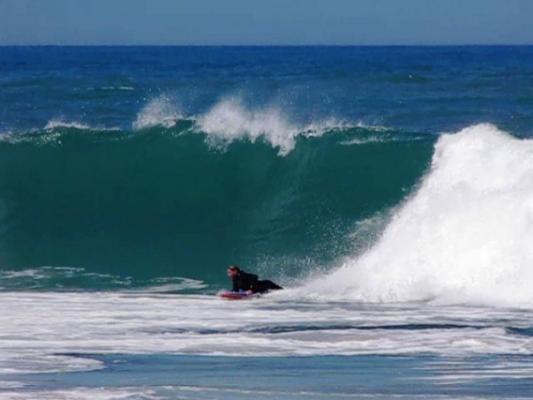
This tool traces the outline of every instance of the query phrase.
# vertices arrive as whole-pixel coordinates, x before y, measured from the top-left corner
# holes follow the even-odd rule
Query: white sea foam
[[[161,96],[152,100],[146,104],[138,115],[133,124],[133,129],[143,129],[158,126],[162,126],[166,128],[170,128],[174,126],[179,119],[183,118],[182,114],[177,109],[174,103],[166,96]]]
[[[44,353],[40,354],[28,349],[22,348],[15,354],[8,352],[0,355],[0,373],[5,375],[17,373],[17,374],[24,373],[46,373],[69,372],[95,370],[102,368],[103,364],[99,361],[88,358],[49,354]]]
[[[26,131],[12,132],[14,131],[0,132],[0,142],[4,142],[13,144],[22,143],[47,144],[52,143],[61,144],[61,129],[72,129],[82,131],[119,131],[120,127],[109,127],[98,125],[93,126],[79,121],[71,121],[59,118],[59,119],[50,119],[43,128],[33,128]]]
[[[419,189],[399,208],[375,245],[361,256],[347,259],[339,269],[325,277],[309,283],[300,293],[317,293],[319,297],[347,299],[366,302],[386,302],[432,300],[443,303],[506,305],[533,307],[533,247],[531,243],[533,236],[533,140],[519,140],[491,125],[483,124],[467,128],[456,134],[442,135],[436,144],[431,168],[421,182]]]
[[[405,136],[395,135],[387,132],[386,128],[377,127],[357,125],[362,129],[369,130],[377,133],[370,135],[362,135],[356,136],[350,139],[340,142],[341,145],[351,146],[352,145],[362,145],[376,143],[384,143],[412,141],[424,139],[422,136]]]
[[[471,360],[461,358],[451,359],[437,359],[430,362],[424,366],[424,370],[429,371],[429,375],[419,379],[430,381],[439,385],[452,385],[477,383],[494,379],[530,379],[533,367],[529,359],[522,359],[516,360],[505,358],[502,360],[493,360],[489,363],[480,363],[473,366]]]
[[[120,128],[116,127],[92,126],[78,121],[69,121],[62,119],[53,119],[48,121],[44,128],[46,131],[51,131],[62,128],[82,130],[87,130],[110,131],[116,131]],[[29,132],[34,134],[35,130]],[[23,137],[28,135],[18,135]]]
[[[372,136],[363,137],[359,137],[348,140],[341,142],[342,145],[357,145],[373,143],[382,143],[391,140],[388,140],[388,138],[381,136],[376,135],[372,135]]]
[[[0,140],[4,139],[2,138],[7,138],[11,136],[12,134],[12,132],[10,131],[2,131],[4,132],[0,132]]]
[[[37,390],[33,389],[25,391],[16,390],[0,392],[0,400],[65,400],[69,399],[86,400],[162,400],[161,396],[157,394],[157,389],[138,387],[105,388],[101,387],[82,387],[84,386],[64,389],[43,389]]]
[[[423,304],[365,305],[350,303],[279,301],[274,296],[248,301],[232,302],[205,295],[159,295],[151,293],[105,292],[90,293],[76,292],[70,293],[2,292],[0,296],[0,373],[11,374],[19,372],[74,371],[102,368],[99,362],[75,354],[149,354],[153,353],[229,355],[251,356],[391,354],[408,354],[431,353],[449,355],[486,354],[533,354],[533,337],[508,332],[507,327],[528,327],[531,323],[532,312],[502,309],[479,309],[471,307],[432,306]],[[427,325],[428,329],[409,327]]]
[[[86,124],[80,122],[74,121],[67,121],[60,119],[51,119],[46,125],[44,129],[48,130],[52,130],[58,128],[72,128],[82,130],[90,129],[90,126]]]
[[[295,148],[296,137],[301,136],[307,137],[318,136],[329,130],[347,128],[349,124],[330,119],[315,122],[308,124],[297,124],[291,121],[279,108],[274,106],[265,108],[253,109],[245,107],[238,99],[225,99],[214,106],[211,110],[197,118],[197,124],[200,130],[208,135],[208,142],[216,146],[224,146],[235,140],[245,138],[253,142],[261,138],[279,150],[280,155],[285,155]]]
[[[202,281],[193,279],[177,277],[167,277],[165,278],[157,278],[150,281],[147,285],[143,286],[138,289],[132,289],[132,292],[136,290],[147,293],[167,293],[203,289],[208,286]]]
[[[0,380],[0,392],[2,391],[6,391],[6,389],[18,389],[22,388],[27,385],[26,384],[16,381],[4,381]]]
[[[36,130],[30,131],[26,133],[8,133],[0,136],[0,142],[12,144],[25,143],[32,143],[38,145],[44,145],[52,143],[61,145],[61,133],[55,130],[50,128],[45,133],[36,135]]]

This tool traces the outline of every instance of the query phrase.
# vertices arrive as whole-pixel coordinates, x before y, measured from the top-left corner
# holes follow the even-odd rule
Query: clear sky
[[[533,44],[533,0],[0,0],[0,44],[124,44],[229,45],[338,44],[342,45],[403,44]]]

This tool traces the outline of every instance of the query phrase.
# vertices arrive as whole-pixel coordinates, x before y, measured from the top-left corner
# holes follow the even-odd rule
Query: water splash
[[[533,140],[519,140],[489,124],[482,124],[467,128],[456,134],[443,134],[436,144],[431,169],[422,180],[419,189],[400,207],[375,245],[361,256],[345,260],[342,266],[325,278],[309,283],[305,291],[327,297],[335,297],[367,302],[385,302],[431,300],[456,303],[533,306],[533,295],[530,289],[533,282],[533,249],[530,244],[533,233]]]

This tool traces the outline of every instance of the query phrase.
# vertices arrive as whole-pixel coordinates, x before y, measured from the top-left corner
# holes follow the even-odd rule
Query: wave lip
[[[255,110],[244,107],[241,102],[235,99],[227,99],[218,103],[210,110],[197,118],[196,123],[198,130],[206,134],[208,143],[215,146],[225,146],[235,140],[245,138],[253,142],[261,138],[279,150],[279,155],[286,155],[294,149],[297,136],[312,137],[320,136],[328,131],[346,128],[353,125],[330,119],[314,122],[306,125],[296,124],[290,121],[278,107],[272,107]]]
[[[533,283],[533,248],[530,244],[533,233],[533,140],[519,140],[489,124],[481,124],[467,128],[455,134],[444,134],[437,141],[431,167],[418,188],[395,213],[376,244],[362,255],[346,259],[340,268],[318,281],[311,281],[304,290],[326,298],[336,297],[366,302],[434,301],[438,302],[533,307],[533,294],[530,289]]]
[[[234,100],[228,100],[220,102],[216,105],[208,112],[198,118],[197,123],[199,129],[208,135],[208,141],[214,145],[224,145],[238,138],[247,137],[253,142],[263,135],[274,147],[278,147],[281,153],[286,154],[294,148],[294,138],[297,133],[297,129],[290,124],[281,114],[279,111],[273,108],[259,111],[251,111],[246,109],[238,102]]]
[[[237,98],[224,98],[205,112],[194,115],[188,115],[181,113],[168,97],[161,96],[152,100],[140,111],[132,125],[134,130],[139,130],[161,126],[166,129],[174,128],[181,121],[188,121],[192,123],[192,132],[206,135],[206,142],[211,146],[217,148],[225,148],[234,141],[241,140],[248,140],[253,143],[261,139],[279,151],[279,155],[287,155],[295,148],[297,137],[319,137],[328,132],[354,128],[361,128],[381,132],[388,129],[380,126],[370,127],[359,122],[354,124],[332,118],[328,118],[307,123],[295,123],[278,107],[274,105],[260,108],[253,108],[247,107]]]

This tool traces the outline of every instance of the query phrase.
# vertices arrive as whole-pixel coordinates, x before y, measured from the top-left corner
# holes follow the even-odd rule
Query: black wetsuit
[[[247,273],[241,270],[238,275],[233,278],[233,291],[246,291],[250,290],[254,293],[264,293],[270,290],[278,290],[283,288],[269,280],[258,280],[258,276],[253,274]]]

